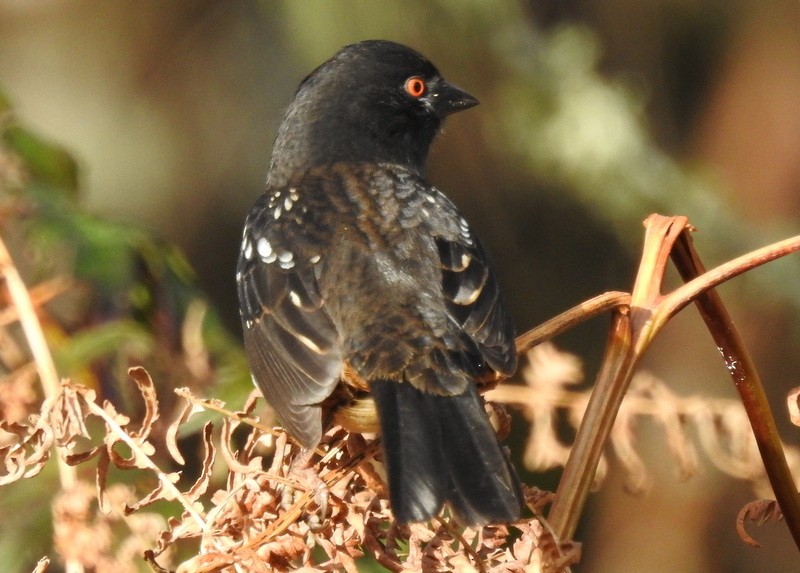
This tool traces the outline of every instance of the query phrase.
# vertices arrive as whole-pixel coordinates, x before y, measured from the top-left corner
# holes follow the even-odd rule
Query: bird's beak
[[[442,118],[453,113],[467,109],[479,104],[478,99],[468,93],[453,85],[443,81],[434,89],[429,95],[433,109],[438,116]]]

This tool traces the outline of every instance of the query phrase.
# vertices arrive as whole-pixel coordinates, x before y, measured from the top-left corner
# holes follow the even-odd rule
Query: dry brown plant
[[[128,370],[143,405],[136,422],[93,389],[71,380],[59,380],[44,330],[53,321],[45,305],[75,286],[60,278],[27,288],[4,242],[0,248],[0,486],[37,477],[50,460],[58,467],[59,487],[52,500],[53,549],[68,571],[139,571],[138,555],[155,571],[200,572],[357,570],[359,558],[369,557],[390,571],[564,572],[580,559],[580,545],[571,540],[590,488],[610,472],[609,449],[627,475],[628,490],[645,491],[651,479],[636,444],[637,424],[646,419],[661,427],[680,479],[696,474],[700,450],[721,471],[751,482],[758,496],[777,496],[746,505],[735,522],[745,542],[758,544],[745,530],[745,522],[765,523],[783,519],[800,544],[800,504],[792,474],[800,475],[798,449],[781,444],[755,368],[712,288],[741,273],[800,248],[800,238],[785,240],[706,272],[692,248],[686,219],[650,216],[640,270],[631,293],[606,293],[519,337],[518,348],[528,356],[521,386],[501,385],[487,395],[490,400],[519,410],[531,426],[523,460],[530,469],[565,468],[556,494],[524,487],[530,517],[508,525],[465,530],[447,513],[429,523],[398,526],[389,509],[379,438],[331,428],[311,458],[254,413],[264,411],[253,395],[240,411],[229,410],[219,401],[198,399],[188,388],[176,391],[183,405],[173,417],[174,395],[158,396],[150,374],[139,366]],[[676,395],[664,382],[637,370],[638,361],[660,329],[678,310],[696,303],[740,391],[740,401]],[[574,389],[583,377],[579,359],[543,342],[589,316],[611,311],[613,316],[605,359],[591,391]],[[205,302],[190,303],[181,329],[183,365],[198,378],[213,378],[214,372],[201,332]],[[202,453],[190,457],[181,452],[179,437],[195,430],[200,415],[215,418],[201,426]],[[664,268],[671,256],[687,284],[667,295],[660,292]],[[487,405],[502,434],[508,431],[508,419],[501,406]],[[557,423],[566,423],[577,431],[572,445],[558,439]],[[789,395],[789,412],[796,424],[800,418],[799,390]],[[0,180],[0,186],[23,184],[23,172]],[[156,431],[160,417],[173,418],[163,431]],[[35,572],[47,570],[49,557],[38,562]],[[0,147],[0,160],[10,165],[7,154]]]

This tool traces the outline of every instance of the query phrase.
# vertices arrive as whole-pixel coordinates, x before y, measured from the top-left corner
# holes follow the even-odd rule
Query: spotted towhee
[[[479,381],[512,374],[516,366],[513,326],[500,298],[498,283],[483,247],[453,203],[423,177],[428,150],[446,115],[477,105],[477,99],[447,82],[428,60],[405,46],[387,41],[367,41],[345,47],[304,79],[286,113],[275,142],[265,191],[247,217],[236,275],[246,349],[254,379],[287,431],[305,448],[315,447],[326,424],[336,422],[359,430],[380,430],[393,513],[400,522],[422,521],[436,515],[445,502],[466,526],[518,519],[522,505],[519,481],[491,426],[476,388]],[[372,399],[377,410],[377,426],[368,414]]]

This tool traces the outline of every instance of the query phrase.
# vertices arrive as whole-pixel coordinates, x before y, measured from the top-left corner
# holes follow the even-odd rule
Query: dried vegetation
[[[599,484],[612,466],[626,472],[629,490],[643,492],[652,481],[636,445],[637,425],[647,420],[661,428],[680,479],[696,474],[702,454],[721,471],[751,482],[757,495],[768,498],[785,477],[763,453],[751,402],[676,395],[666,384],[633,368],[652,337],[670,316],[727,278],[800,247],[798,240],[713,277],[681,298],[656,296],[667,254],[686,232],[686,222],[677,218],[649,253],[664,255],[651,260],[643,257],[643,270],[630,295],[606,297],[601,305],[577,310],[581,317],[611,310],[615,316],[604,365],[595,387],[609,383],[620,404],[598,410],[591,390],[577,389],[584,376],[579,359],[541,341],[574,324],[574,314],[519,341],[527,357],[519,385],[503,384],[487,393],[491,413],[503,434],[509,426],[505,408],[518,410],[530,425],[523,461],[527,469],[544,470],[566,466],[565,478],[585,485],[555,494],[525,486],[529,517],[510,525],[465,530],[446,514],[430,523],[401,527],[393,522],[387,499],[378,438],[332,428],[310,458],[271,426],[264,404],[252,394],[236,412],[220,401],[198,399],[210,382],[244,363],[219,359],[221,343],[210,344],[203,299],[191,290],[171,316],[153,293],[153,318],[116,339],[113,364],[95,362],[99,353],[81,347],[75,354],[89,357],[75,369],[71,379],[59,379],[53,350],[87,332],[109,334],[93,322],[80,328],[50,308],[63,297],[86,297],[87,284],[61,269],[32,270],[40,279],[36,286],[26,287],[4,242],[0,242],[0,486],[43,478],[46,464],[56,465],[59,482],[52,496],[52,554],[35,564],[35,571],[46,571],[51,559],[61,561],[69,571],[139,571],[146,564],[155,571],[210,572],[214,571],[357,570],[364,557],[391,571],[565,571],[580,559],[580,545],[570,539],[586,498],[571,492]],[[19,235],[14,222],[36,217],[44,208],[23,191],[32,183],[24,162],[9,146],[0,145],[0,222],[5,232]],[[775,521],[792,513],[784,501],[755,501],[741,510],[736,525],[744,541],[755,544],[744,523]],[[103,396],[102,374],[124,362],[136,401],[110,400]],[[793,475],[800,476],[798,448],[784,446]],[[586,447],[579,429],[589,418],[598,437]],[[576,431],[579,454],[562,439],[565,427]],[[793,422],[799,424],[798,390],[788,398]],[[645,307],[653,318],[638,320],[636,312]],[[728,358],[740,360],[741,349],[733,345]],[[750,367],[742,367],[745,382],[753,377]],[[612,452],[620,464],[609,464],[606,453]],[[150,266],[148,281],[158,284]],[[168,390],[185,382],[193,387]],[[653,229],[663,221],[651,218]]]

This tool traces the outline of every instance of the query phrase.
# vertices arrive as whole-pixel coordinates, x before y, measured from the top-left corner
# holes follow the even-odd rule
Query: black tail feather
[[[395,518],[402,523],[428,520],[438,512],[447,497],[448,479],[441,452],[441,434],[436,421],[426,410],[421,393],[408,384],[380,380],[372,383],[371,390],[378,409],[385,460],[388,475],[390,502]]]
[[[407,383],[379,380],[371,384],[379,415],[389,484],[390,500],[395,517],[400,522],[424,521],[436,515],[446,501],[464,526],[514,521],[520,516],[522,497],[518,479],[499,443],[474,386],[459,396],[438,396],[422,392]]]

